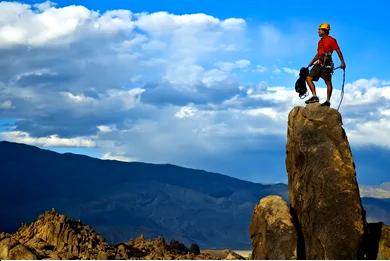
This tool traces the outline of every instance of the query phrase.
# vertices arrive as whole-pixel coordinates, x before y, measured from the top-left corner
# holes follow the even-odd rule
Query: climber
[[[330,26],[328,23],[321,23],[318,29],[318,33],[321,38],[318,43],[317,53],[311,61],[308,66],[309,67],[313,66],[309,74],[306,79],[306,81],[311,91],[313,96],[309,99],[304,102],[307,103],[312,103],[319,102],[319,98],[317,96],[315,86],[313,81],[318,81],[320,77],[323,78],[327,86],[327,100],[320,106],[330,106],[330,101],[333,89],[331,77],[334,69],[334,65],[332,59],[332,52],[336,51],[341,62],[340,69],[341,67],[344,71],[346,67],[342,53],[336,41],[333,37],[329,36]]]

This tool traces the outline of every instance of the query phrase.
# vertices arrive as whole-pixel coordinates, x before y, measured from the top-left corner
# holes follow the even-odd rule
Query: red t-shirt
[[[322,59],[324,53],[328,52],[332,53],[335,50],[339,49],[336,39],[328,35],[321,38],[318,43],[317,53],[316,57],[319,59]]]

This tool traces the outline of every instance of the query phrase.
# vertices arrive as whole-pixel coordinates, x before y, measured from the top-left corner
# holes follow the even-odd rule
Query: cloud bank
[[[104,159],[134,160],[162,163],[170,163],[213,170],[249,178],[262,174],[265,181],[272,180],[271,176],[277,176],[280,181],[286,179],[283,158],[272,155],[284,155],[288,112],[295,106],[304,104],[292,89],[298,70],[289,65],[261,64],[251,60],[247,21],[239,18],[220,19],[203,13],[178,15],[165,12],[147,13],[134,13],[129,10],[114,10],[101,13],[79,5],[59,7],[50,2],[34,5],[11,2],[0,2],[0,71],[0,118],[14,120],[14,127],[0,132],[1,139],[49,147],[94,147],[100,150]],[[342,109],[344,124],[351,142],[363,146],[377,146],[390,149],[390,142],[386,135],[390,130],[390,83],[373,78],[354,81],[347,84]],[[261,53],[272,55],[275,45],[282,49],[281,31],[273,25],[259,28]],[[267,74],[283,75],[291,80],[291,86],[274,86],[263,80],[248,82],[247,78]],[[332,103],[337,104],[340,92],[335,89]],[[319,96],[325,98],[325,90],[320,83]]]

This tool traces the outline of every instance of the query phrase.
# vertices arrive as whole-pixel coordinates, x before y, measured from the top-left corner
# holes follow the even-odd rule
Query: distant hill
[[[390,198],[381,199],[377,198],[373,198],[365,197],[366,198],[362,198],[362,202],[365,210],[366,210],[367,214],[367,221],[370,222],[383,222],[387,224],[390,224]]]
[[[0,212],[0,231],[12,232],[18,228],[21,222],[31,222],[43,211],[54,208],[70,217],[78,218],[91,225],[111,242],[124,241],[142,234],[153,237],[161,234],[167,239],[175,239],[189,244],[195,242],[203,248],[250,248],[248,228],[252,210],[261,197],[270,194],[277,194],[287,198],[287,188],[285,184],[263,185],[241,180],[223,175],[199,170],[184,168],[172,165],[159,165],[133,162],[129,163],[91,158],[86,156],[67,153],[61,154],[27,145],[0,141],[0,168],[2,188],[0,194],[2,201]]]
[[[108,240],[113,243],[125,241],[142,233],[148,237],[164,236],[167,240],[175,239],[187,244],[196,243],[203,249],[210,248],[250,249],[249,226],[253,208],[263,196],[273,194],[280,195],[287,200],[287,185],[283,184],[265,185],[246,181],[219,174],[167,164],[163,165],[134,162],[129,163],[109,160],[102,160],[69,153],[61,154],[32,146],[2,141],[0,145],[0,171],[1,186],[0,231],[13,232],[23,223],[31,222],[43,211],[53,208],[73,218],[78,218],[91,225]],[[368,218],[374,220],[379,218],[386,223],[390,223],[390,200],[365,198],[363,202],[368,214]]]

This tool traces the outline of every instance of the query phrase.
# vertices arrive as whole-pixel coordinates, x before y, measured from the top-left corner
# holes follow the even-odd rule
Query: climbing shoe
[[[312,96],[311,98],[305,101],[306,104],[319,102],[319,100],[317,96]]]
[[[321,104],[321,106],[325,106],[330,107],[330,102],[329,101],[325,101],[325,102]]]

